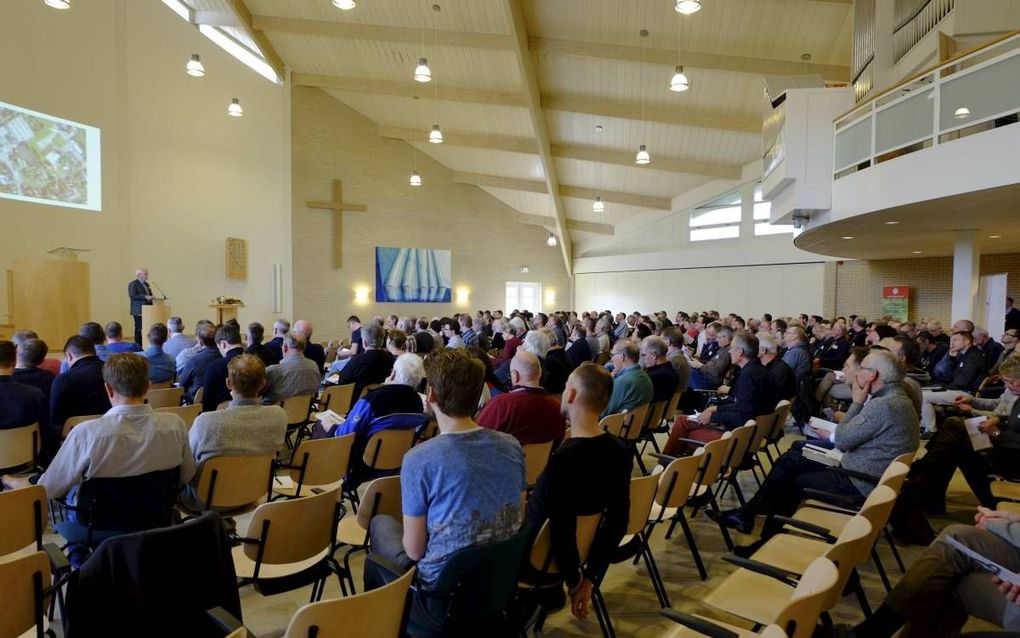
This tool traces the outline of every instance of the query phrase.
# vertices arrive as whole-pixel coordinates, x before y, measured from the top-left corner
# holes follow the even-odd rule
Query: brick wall
[[[910,319],[931,318],[946,322],[950,319],[952,290],[952,257],[929,258],[835,262],[828,262],[825,266],[823,301],[826,316],[857,314],[870,318],[881,316],[883,286],[896,285],[910,286]],[[1020,254],[982,255],[980,274],[1007,273],[1012,297],[1017,297],[1020,292]]]

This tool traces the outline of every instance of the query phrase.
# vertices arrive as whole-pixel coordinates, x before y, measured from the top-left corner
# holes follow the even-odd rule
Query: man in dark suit
[[[284,336],[290,331],[291,325],[287,320],[281,319],[277,319],[274,323],[273,328],[272,339],[264,344],[272,354],[273,358],[277,363],[281,361],[283,357],[282,348]]]
[[[381,326],[373,322],[363,326],[361,335],[363,351],[353,357],[340,373],[338,384],[355,383],[352,404],[357,401],[363,388],[367,385],[380,384],[389,376],[395,359],[392,354],[385,349],[385,334]]]
[[[230,360],[244,353],[239,329],[231,324],[225,324],[218,329],[215,334],[215,341],[218,352],[223,356],[210,362],[205,368],[201,376],[200,386],[205,388],[203,395],[203,412],[215,411],[221,402],[231,401],[231,395],[226,383],[228,375],[228,365]]]
[[[37,423],[43,428],[48,420],[49,409],[46,399],[41,390],[28,385],[24,385],[13,380],[17,349],[14,343],[4,340],[0,344],[0,429],[16,428]]]
[[[201,347],[199,351],[185,363],[178,377],[178,385],[183,388],[188,401],[193,401],[198,388],[202,387],[206,368],[212,363],[222,358],[216,344],[216,327],[211,324],[203,324],[195,333]]]
[[[56,377],[51,387],[50,400],[50,428],[44,432],[44,447],[48,452],[48,458],[55,454],[65,421],[72,416],[99,415],[105,414],[111,407],[110,401],[105,389],[102,373],[103,363],[96,355],[95,347],[91,340],[81,336],[73,336],[66,342],[64,351],[69,370]]]
[[[312,341],[313,327],[309,321],[305,320],[297,320],[293,326],[293,330],[305,336],[306,340],[305,351],[304,353],[305,357],[315,362],[321,375],[325,366],[325,351],[322,345]]]
[[[150,287],[147,281],[148,276],[148,272],[146,268],[141,268],[136,271],[136,279],[129,282],[128,292],[130,300],[130,312],[134,321],[134,340],[140,346],[142,342],[141,325],[142,305],[152,305],[153,295]]]

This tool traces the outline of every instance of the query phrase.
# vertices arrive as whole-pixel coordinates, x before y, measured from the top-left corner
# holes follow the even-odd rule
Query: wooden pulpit
[[[166,324],[172,314],[171,308],[163,299],[155,299],[151,305],[142,305],[142,331],[143,345],[147,348],[149,344],[148,335],[149,328],[155,323],[161,323]]]
[[[11,323],[18,329],[31,329],[38,333],[52,351],[59,351],[70,336],[78,334],[80,326],[90,319],[90,271],[88,262],[69,259],[15,259],[11,273]]]

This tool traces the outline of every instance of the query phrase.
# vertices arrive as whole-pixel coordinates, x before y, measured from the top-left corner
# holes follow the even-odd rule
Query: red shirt
[[[59,359],[55,359],[46,357],[43,361],[38,367],[42,369],[46,370],[57,376],[60,372],[61,363]]]
[[[511,337],[506,339],[502,355],[498,357],[495,363],[497,365],[513,358],[519,346],[523,344],[522,340],[516,337]]]
[[[566,421],[560,412],[560,403],[540,387],[517,386],[509,393],[499,394],[487,403],[476,419],[479,426],[513,435],[522,445],[552,441],[557,443],[562,440],[566,429]]]

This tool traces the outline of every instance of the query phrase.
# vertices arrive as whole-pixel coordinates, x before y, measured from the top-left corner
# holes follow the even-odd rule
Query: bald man
[[[510,363],[511,392],[498,395],[488,402],[476,419],[479,426],[511,434],[523,445],[553,441],[556,445],[562,440],[566,429],[566,420],[560,410],[559,402],[540,386],[541,364],[537,355],[519,348]]]
[[[291,329],[295,332],[304,335],[306,343],[304,353],[305,357],[315,362],[321,374],[325,366],[325,350],[321,344],[312,341],[313,327],[310,321],[304,320],[297,320]]]

